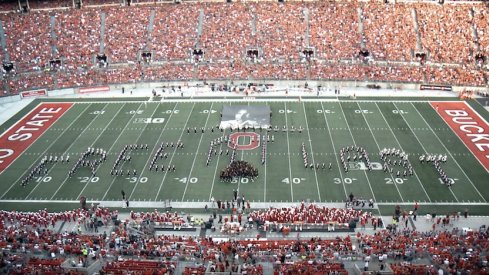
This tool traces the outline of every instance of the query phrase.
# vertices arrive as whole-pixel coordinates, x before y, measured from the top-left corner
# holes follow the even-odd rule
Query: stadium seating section
[[[55,1],[29,1],[31,12],[23,14],[13,11],[19,7],[17,2],[0,2],[0,19],[5,35],[5,47],[0,47],[0,58],[15,65],[15,69],[9,72],[4,71],[1,88],[4,94],[15,94],[21,91],[38,88],[55,89],[117,83],[154,82],[169,80],[254,79],[301,79],[404,82],[472,86],[484,86],[488,84],[489,73],[483,66],[489,54],[488,9],[484,3],[439,4],[426,2],[386,4],[381,1],[292,2],[216,3],[205,2],[174,4],[157,1],[132,1],[138,4],[123,8],[118,1],[86,0],[82,9],[73,9],[72,1],[59,0]],[[103,57],[104,63],[96,57]]]
[[[379,258],[379,263],[388,265],[393,274],[436,274],[440,268],[452,275],[462,270],[474,274],[487,274],[489,238],[487,229],[464,233],[455,228],[447,232],[441,227],[436,231],[422,232],[403,230],[381,230],[372,235],[359,232],[354,236],[339,237],[327,239],[313,238],[306,240],[289,239],[279,240],[256,239],[248,240],[214,240],[210,238],[195,238],[170,235],[130,235],[130,228],[140,228],[149,221],[154,222],[178,218],[178,213],[142,212],[131,212],[130,217],[122,222],[117,224],[118,212],[95,206],[87,210],[79,209],[51,214],[45,210],[34,212],[0,211],[0,231],[1,267],[10,266],[10,274],[79,274],[75,267],[84,268],[97,261],[101,262],[100,274],[175,274],[179,272],[186,274],[203,274],[207,272],[233,272],[237,274],[264,274],[264,264],[269,265],[268,273],[281,274],[348,274],[343,261]],[[340,219],[353,218],[351,211],[337,212],[333,209],[322,208],[311,204],[306,207],[333,213]],[[58,223],[76,224],[72,232],[55,233],[52,229]],[[281,208],[284,213],[296,212],[297,208]],[[427,264],[412,263],[413,259],[426,259]],[[92,225],[94,216],[102,223],[97,226]],[[86,228],[86,233],[81,232],[80,227]]]

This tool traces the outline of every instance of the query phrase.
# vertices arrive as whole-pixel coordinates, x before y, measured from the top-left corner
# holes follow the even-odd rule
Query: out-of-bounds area
[[[20,202],[24,205],[34,202],[78,202],[83,196],[90,201],[120,201],[122,191],[131,202],[208,202],[212,198],[226,200],[235,189],[252,203],[275,202],[342,202],[352,193],[356,198],[372,199],[379,205],[412,205],[415,201],[433,207],[456,207],[460,210],[467,206],[487,208],[489,196],[488,155],[488,113],[476,102],[452,101],[364,100],[288,99],[238,101],[219,99],[194,101],[169,99],[163,102],[143,101],[108,101],[94,99],[90,101],[50,102],[35,101],[38,107],[24,110],[2,126],[1,147],[0,202]],[[271,111],[269,121],[271,127],[242,127],[238,129],[220,129],[222,109],[227,106],[268,106]],[[221,176],[233,157],[246,162],[259,171],[256,177],[238,177],[225,181]]]

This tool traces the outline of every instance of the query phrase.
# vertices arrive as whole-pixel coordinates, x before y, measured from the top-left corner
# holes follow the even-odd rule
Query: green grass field
[[[6,170],[0,176],[0,201],[18,200],[25,203],[41,200],[77,200],[83,195],[90,200],[113,201],[121,199],[121,189],[133,201],[209,201],[212,196],[218,199],[229,199],[234,188],[252,202],[297,202],[303,200],[322,202],[341,202],[351,193],[386,204],[424,202],[434,205],[445,203],[453,205],[486,205],[489,198],[489,174],[430,105],[421,101],[334,101],[330,100],[305,102],[272,100],[265,102],[234,102],[223,100],[209,100],[205,102],[194,102],[183,100],[165,103],[136,101],[130,102],[89,101],[77,102]],[[205,163],[210,141],[231,132],[208,129],[219,124],[222,107],[227,104],[269,105],[273,113],[271,123],[280,127],[304,127],[304,131],[271,131],[275,141],[268,143],[266,165],[261,164],[261,147],[247,151],[238,151],[237,158],[253,163],[260,170],[257,180],[237,179],[232,183],[220,182],[219,173],[229,162],[229,156],[216,154],[208,167]],[[351,169],[346,173],[339,165],[339,148],[352,145],[364,146],[373,162],[380,162],[379,151],[384,148],[397,148],[407,153],[414,168],[414,176],[400,177],[378,170]],[[100,165],[94,177],[87,167],[79,169],[74,177],[68,178],[68,172],[80,156],[88,147],[102,148],[108,152],[107,161]],[[138,170],[137,176],[111,176],[110,171],[117,156],[125,144],[148,144],[149,150],[131,150],[132,161],[123,163],[122,170]],[[56,163],[48,165],[48,174],[37,177],[24,188],[19,184],[27,173],[46,155],[68,155],[71,159],[70,163]],[[455,182],[451,189],[440,183],[439,176],[431,165],[419,163],[418,156],[424,153],[447,154],[448,160],[442,167]],[[148,165],[157,148],[163,142],[176,142],[180,139],[185,145],[184,149],[165,148],[169,158],[158,160],[158,164],[175,164],[176,172],[148,171]],[[311,162],[327,164],[325,169],[304,169],[300,146],[304,141]],[[205,133],[187,134],[187,127],[207,128]],[[487,120],[487,112],[479,106],[474,108]],[[240,139],[240,143],[247,143],[248,139]],[[255,130],[262,136],[268,133]]]

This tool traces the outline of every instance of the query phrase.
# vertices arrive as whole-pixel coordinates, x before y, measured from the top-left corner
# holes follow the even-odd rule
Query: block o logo
[[[252,150],[258,148],[260,144],[260,137],[257,133],[253,132],[237,132],[229,135],[229,139],[228,146],[232,149],[233,149],[235,144],[237,150]],[[249,140],[247,144],[241,144],[243,143],[239,141],[240,138],[245,140]]]

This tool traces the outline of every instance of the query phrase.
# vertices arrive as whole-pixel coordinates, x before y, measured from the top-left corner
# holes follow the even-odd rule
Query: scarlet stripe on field
[[[72,103],[41,103],[34,109],[0,136],[0,174],[12,163],[50,127],[58,119],[74,104]]]
[[[479,161],[485,169],[489,172],[489,124],[484,120],[465,102],[430,102],[431,105],[445,121],[455,133],[463,142],[472,153]]]

